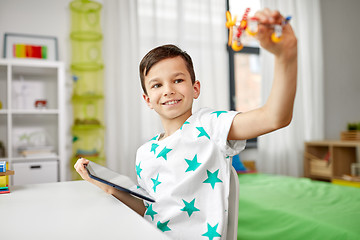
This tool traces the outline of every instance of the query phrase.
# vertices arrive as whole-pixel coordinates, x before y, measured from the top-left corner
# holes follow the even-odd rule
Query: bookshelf
[[[310,142],[305,142],[304,155],[304,176],[315,180],[319,180],[330,181],[335,178],[341,178],[344,174],[351,175],[351,164],[353,163],[360,162],[360,141],[312,141]]]
[[[10,185],[14,185],[62,181],[66,180],[65,141],[65,76],[64,63],[55,61],[51,61],[22,59],[0,59],[0,99],[1,103],[0,116],[0,140],[4,150],[0,156],[0,160],[5,160],[10,164],[9,168],[14,170],[15,174],[10,178]]]

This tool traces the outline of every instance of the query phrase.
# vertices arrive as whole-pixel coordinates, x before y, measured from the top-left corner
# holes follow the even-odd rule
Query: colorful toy
[[[8,165],[6,161],[0,161],[0,194],[9,193],[10,193],[9,186],[9,175],[14,175],[14,171],[8,170],[7,167]]]
[[[36,107],[34,108],[41,109],[46,109],[47,107],[47,100],[45,99],[38,99],[40,100],[36,100],[34,106]]]
[[[250,11],[250,8],[246,8],[245,12],[240,22],[238,24],[236,15],[233,19],[229,11],[226,12],[226,26],[229,30],[228,46],[231,46],[234,51],[238,51],[242,50],[243,46],[241,40],[241,36],[242,38],[244,32],[251,36],[255,36],[258,31],[258,27],[259,23],[258,18],[254,17],[248,18],[248,15]],[[281,25],[277,24],[272,25],[268,26],[274,28],[274,32],[271,36],[272,41],[276,43],[281,41],[282,37],[282,31],[283,27],[291,18],[291,16],[287,16]]]
[[[13,57],[18,58],[30,58],[47,59],[47,53],[48,51],[47,46],[28,45],[26,44],[13,44]]]

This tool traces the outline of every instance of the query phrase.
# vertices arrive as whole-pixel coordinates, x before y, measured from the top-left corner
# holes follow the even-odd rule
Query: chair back
[[[236,240],[237,238],[238,222],[239,200],[239,185],[237,172],[235,171],[234,167],[231,166],[230,178],[229,199],[228,220],[227,236],[227,240]]]

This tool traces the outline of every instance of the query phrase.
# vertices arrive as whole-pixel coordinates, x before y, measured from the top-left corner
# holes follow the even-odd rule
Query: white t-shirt
[[[155,199],[156,203],[144,202],[147,207],[144,217],[172,238],[177,239],[225,239],[227,227],[229,186],[231,161],[230,157],[237,154],[245,148],[245,141],[228,141],[227,138],[233,119],[238,112],[232,111],[215,111],[204,107],[188,118],[181,128],[163,140],[158,141],[160,134],[156,136],[138,149],[136,160],[136,168],[138,183],[143,188]]]

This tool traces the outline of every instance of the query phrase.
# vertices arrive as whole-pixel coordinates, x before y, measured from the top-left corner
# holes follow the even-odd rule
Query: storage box
[[[341,140],[346,141],[360,141],[360,131],[358,130],[349,130],[351,131],[347,131],[341,132]]]
[[[101,126],[92,126],[81,125],[77,126],[73,126],[72,131],[73,138],[72,151],[75,158],[83,157],[91,160],[94,158],[101,158],[105,156],[104,149],[104,139],[105,129]]]
[[[99,69],[91,70],[83,70],[80,68],[75,67],[77,66],[72,66],[71,68],[72,72],[73,84],[73,95],[82,96],[96,96],[103,95],[103,84],[104,86],[103,77],[103,70],[101,66]]]
[[[99,2],[91,1],[75,0],[70,3],[71,17],[72,21],[71,22],[71,32],[92,32],[101,33],[101,28],[100,17],[102,5]]]
[[[310,175],[313,175],[327,177],[331,177],[332,175],[332,166],[331,162],[325,160],[317,159],[311,159],[310,162]]]
[[[72,98],[73,107],[73,111],[74,125],[102,125],[104,122],[103,115],[104,117],[104,105],[103,96],[80,96],[74,95]]]
[[[13,177],[12,185],[16,185],[33,184],[39,183],[58,182],[58,160],[49,160],[47,161],[37,161],[25,162],[13,163],[12,166],[16,173]]]
[[[72,68],[74,66],[83,70],[93,70],[101,68],[103,66],[102,51],[102,36],[94,36],[93,38],[89,38],[89,40],[80,39],[75,33],[71,33],[72,51]]]

